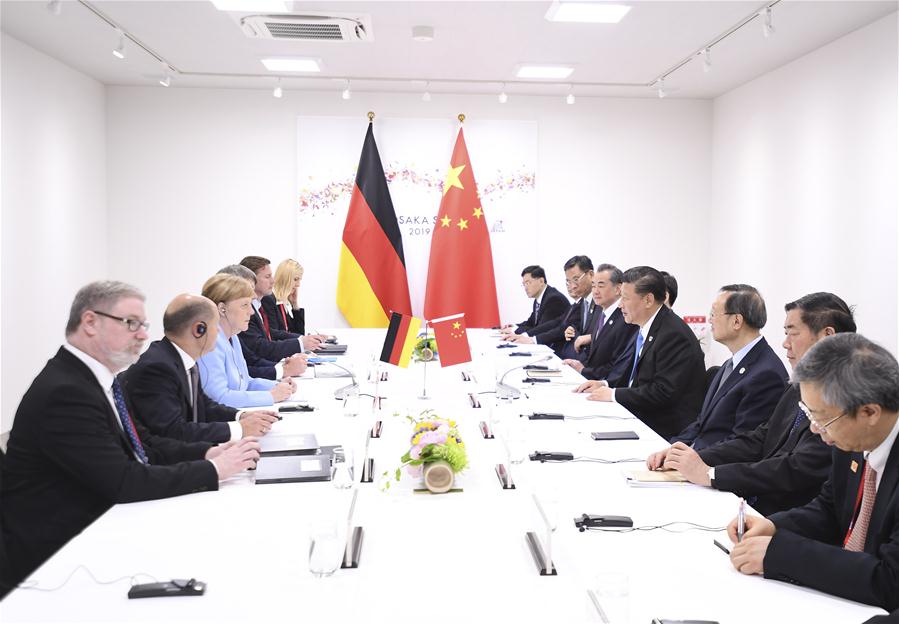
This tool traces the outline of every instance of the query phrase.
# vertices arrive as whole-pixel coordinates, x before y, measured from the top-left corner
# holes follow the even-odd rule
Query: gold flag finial
[[[369,111],[367,114],[368,119],[370,123],[372,122],[375,116],[375,114],[373,111]]]
[[[464,123],[465,117],[465,115],[461,113],[458,115],[458,119],[460,123]]]

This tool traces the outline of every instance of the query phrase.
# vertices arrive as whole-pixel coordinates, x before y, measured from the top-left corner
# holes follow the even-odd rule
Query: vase
[[[424,482],[427,489],[433,493],[444,493],[448,491],[452,488],[454,481],[454,474],[452,469],[447,462],[441,460],[425,464],[423,471]]]

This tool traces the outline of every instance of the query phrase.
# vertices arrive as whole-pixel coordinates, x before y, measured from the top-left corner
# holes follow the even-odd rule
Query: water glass
[[[339,568],[344,552],[344,545],[340,539],[337,525],[335,521],[318,522],[310,526],[309,535],[309,571],[317,578],[329,577]]]
[[[340,489],[348,489],[352,487],[354,482],[354,475],[353,454],[351,449],[341,447],[337,447],[332,451],[331,460],[331,482],[334,487]]]
[[[621,573],[603,573],[596,576],[592,590],[605,616],[605,621],[609,624],[630,624],[630,588],[628,575]]]

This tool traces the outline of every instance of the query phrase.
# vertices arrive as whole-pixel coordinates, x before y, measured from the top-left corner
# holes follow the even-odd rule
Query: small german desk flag
[[[387,327],[390,311],[396,311],[407,314],[412,313],[401,234],[373,134],[373,127],[370,121],[365,137],[343,234],[339,264],[336,301],[341,312],[352,327]]]
[[[391,316],[380,358],[380,361],[404,368],[408,367],[422,320],[411,316],[393,312]]]
[[[428,322],[434,331],[440,363],[444,367],[471,361],[471,355],[468,341],[464,313],[450,316]]]

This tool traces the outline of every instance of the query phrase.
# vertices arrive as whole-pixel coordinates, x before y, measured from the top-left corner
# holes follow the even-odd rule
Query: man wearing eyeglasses
[[[753,430],[699,451],[692,449],[681,443],[652,455],[646,461],[650,469],[670,468],[678,470],[693,483],[735,493],[747,499],[754,508],[765,515],[805,504],[818,495],[830,469],[831,459],[830,449],[809,430],[808,421],[798,407],[799,388],[789,384],[768,419]],[[794,368],[808,350],[821,339],[839,333],[856,331],[852,310],[840,297],[828,292],[819,292],[806,295],[785,305],[784,340],[783,345],[789,362]]]
[[[823,339],[812,347],[795,369],[792,380],[800,385],[801,406],[813,432],[834,449],[831,472],[819,495],[807,505],[771,515],[769,519],[753,515],[745,518],[745,534],[738,535],[736,518],[727,528],[734,545],[730,557],[735,568],[741,572],[803,585],[834,595],[894,611],[899,605],[899,443],[899,364],[887,350],[858,334],[844,334]]]
[[[9,440],[2,485],[2,515],[9,569],[3,579],[6,584],[18,582],[115,503],[150,500],[218,488],[218,482],[255,465],[259,445],[251,438],[216,446],[206,443],[188,443],[152,435],[135,421],[116,374],[136,360],[148,336],[143,294],[132,286],[118,282],[96,282],[83,287],[75,296],[66,330],[66,341],[36,378],[19,405]]]
[[[593,264],[589,257],[582,255],[571,257],[564,265],[568,295],[575,301],[560,319],[542,323],[523,334],[508,337],[508,339],[525,344],[540,344],[549,345],[561,359],[582,357],[574,350],[574,339],[579,335],[589,333],[592,326],[596,307],[590,294],[592,286]]]
[[[511,324],[502,327],[502,333],[507,336],[524,333],[541,324],[556,321],[564,314],[569,307],[569,303],[563,294],[553,287],[547,284],[545,272],[541,266],[532,265],[524,268],[521,274],[523,287],[528,297],[534,300],[531,315],[524,321],[517,325]]]

